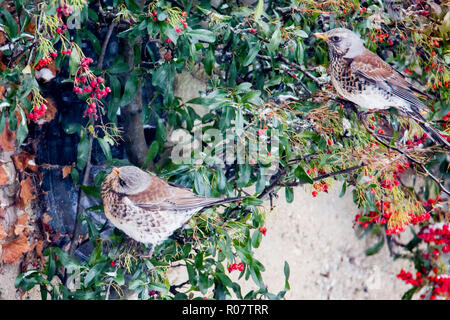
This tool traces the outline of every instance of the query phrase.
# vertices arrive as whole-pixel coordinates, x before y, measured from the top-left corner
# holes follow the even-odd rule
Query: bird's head
[[[333,54],[346,58],[351,59],[363,53],[364,49],[364,43],[359,36],[355,33],[347,29],[343,28],[336,28],[324,33],[317,33],[313,34],[313,35],[326,41],[326,42]]]
[[[114,192],[122,194],[130,195],[139,193],[143,191],[150,185],[151,181],[151,175],[135,166],[124,166],[119,168],[115,167],[107,176],[104,181],[102,185],[102,190],[108,189]]]

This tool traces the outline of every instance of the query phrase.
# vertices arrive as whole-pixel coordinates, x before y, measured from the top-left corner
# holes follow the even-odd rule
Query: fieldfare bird
[[[165,240],[192,217],[196,213],[205,208],[220,204],[241,200],[241,198],[211,198],[194,194],[191,190],[181,186],[175,185],[154,175],[133,166],[126,166],[118,168],[113,168],[112,172],[106,176],[101,188],[101,192],[105,214],[112,224],[134,240],[147,244],[152,244],[152,249]]]
[[[425,112],[427,108],[424,104],[415,94],[423,94],[408,83],[402,75],[374,53],[364,48],[364,43],[358,35],[348,29],[337,28],[324,33],[315,33],[314,36],[325,40],[328,46],[329,66],[332,84],[339,94],[348,100],[364,108],[374,110],[385,110],[393,107],[414,119],[435,142],[439,142],[450,148],[450,143],[422,117],[421,112]]]

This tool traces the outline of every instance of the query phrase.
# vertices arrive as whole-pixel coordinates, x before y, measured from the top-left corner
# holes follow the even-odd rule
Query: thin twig
[[[102,69],[103,67],[103,63],[107,47],[109,43],[109,41],[113,31],[117,24],[117,21],[113,21],[109,26],[102,46],[101,53],[98,60],[97,67],[98,69]]]
[[[445,188],[445,187],[438,178],[433,175],[425,166],[424,164],[417,160],[412,157],[405,152],[398,148],[390,145],[381,139],[375,134],[374,135],[375,139],[383,145],[389,149],[393,150],[401,154],[407,158],[412,162],[419,166],[425,171],[427,175],[437,183],[442,190],[442,191],[448,195],[450,195],[450,191]]]
[[[78,218],[82,211],[82,200],[84,200],[85,194],[80,186],[78,193],[77,209],[75,217],[75,224],[71,241],[69,251],[69,255],[73,256],[77,247],[74,243],[78,241],[78,239],[80,232],[80,223]],[[82,182],[82,185],[87,185],[89,180],[89,176],[91,167],[91,159],[93,140],[92,134],[89,138],[89,150],[87,158],[87,162],[86,166],[84,170],[84,174]]]

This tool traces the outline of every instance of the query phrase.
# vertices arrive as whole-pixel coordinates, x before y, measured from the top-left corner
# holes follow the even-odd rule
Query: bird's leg
[[[137,256],[142,259],[148,258],[146,259],[148,259],[152,258],[154,250],[154,245],[151,245],[151,247],[148,253],[146,254],[141,254]]]

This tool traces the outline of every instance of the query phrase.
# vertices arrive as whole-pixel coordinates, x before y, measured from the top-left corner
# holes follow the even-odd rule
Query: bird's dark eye
[[[120,178],[119,179],[119,183],[121,187],[125,187],[126,186],[126,182]]]
[[[339,42],[340,40],[341,39],[337,36],[334,36],[330,37],[330,40],[333,42]]]

